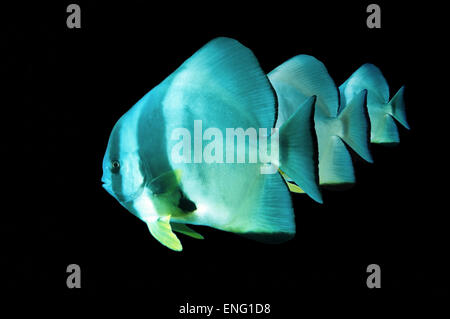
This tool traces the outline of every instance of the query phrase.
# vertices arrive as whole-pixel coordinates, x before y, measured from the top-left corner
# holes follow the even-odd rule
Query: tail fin
[[[315,142],[313,109],[316,98],[314,96],[307,99],[287,121],[280,127],[280,170],[287,175],[307,194],[316,201],[322,203],[322,197],[318,186],[317,163],[317,156]]]
[[[395,119],[407,129],[410,129],[409,125],[407,121],[405,108],[404,97],[404,86],[402,86],[392,99],[389,101],[388,105],[390,106],[391,114]]]
[[[342,124],[342,131],[340,136],[344,141],[348,145],[359,155],[368,162],[372,163],[373,161],[369,148],[369,136],[370,132],[369,119],[366,107],[367,90],[363,90],[359,94],[355,95],[351,101],[347,104],[339,114],[338,118]]]
[[[410,129],[406,116],[404,98],[404,87],[403,85],[391,100],[380,108],[369,108],[372,125],[371,140],[372,143],[387,144],[396,144],[400,142],[398,129],[394,119],[407,129]]]

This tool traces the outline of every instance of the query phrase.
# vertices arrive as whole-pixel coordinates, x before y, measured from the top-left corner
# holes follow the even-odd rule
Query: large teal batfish
[[[317,157],[314,150],[313,121],[314,97],[305,100],[275,134],[279,134],[279,155],[268,162],[277,168],[273,173],[262,174],[262,163],[247,161],[243,163],[215,162],[210,163],[198,157],[186,162],[174,161],[174,152],[180,142],[175,133],[185,128],[193,136],[192,147],[206,147],[208,142],[203,135],[195,137],[195,122],[201,120],[204,129],[214,128],[225,134],[227,128],[266,128],[269,136],[277,118],[277,100],[275,92],[253,53],[237,41],[227,38],[217,38],[204,46],[161,83],[149,92],[118,120],[111,133],[103,162],[103,187],[129,211],[147,224],[152,235],[165,246],[177,251],[182,250],[182,246],[174,231],[198,238],[203,237],[185,224],[204,225],[222,230],[251,236],[260,234],[277,237],[291,237],[295,232],[295,222],[289,190],[277,169],[281,170],[296,182],[298,186],[315,200],[321,202],[321,194],[318,187],[317,168]],[[246,155],[256,146],[245,139]],[[227,147],[223,147],[224,153],[231,150]]]

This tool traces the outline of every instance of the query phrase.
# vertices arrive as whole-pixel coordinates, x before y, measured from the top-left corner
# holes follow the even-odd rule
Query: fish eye
[[[119,171],[120,167],[120,162],[117,160],[112,160],[111,163],[111,170],[113,173],[117,173]]]

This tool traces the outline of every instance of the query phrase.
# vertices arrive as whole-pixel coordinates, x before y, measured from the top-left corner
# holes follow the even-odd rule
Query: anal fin
[[[204,239],[204,237],[203,236],[192,229],[185,224],[179,223],[171,223],[171,226],[172,230],[178,232],[196,239]]]

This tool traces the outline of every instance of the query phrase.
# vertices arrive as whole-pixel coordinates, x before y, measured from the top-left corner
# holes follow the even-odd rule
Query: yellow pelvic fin
[[[200,234],[195,231],[186,225],[181,223],[172,223],[171,226],[173,231],[175,231],[194,238],[197,239],[204,239],[204,237]]]
[[[305,193],[297,184],[280,169],[279,170],[279,171],[286,183],[290,191],[296,193]]]
[[[305,193],[299,186],[290,182],[287,182],[287,185],[290,191],[296,193]]]
[[[177,236],[173,232],[170,223],[170,216],[164,216],[154,220],[146,222],[151,234],[162,244],[171,249],[177,251],[181,251],[182,247],[181,243]]]

